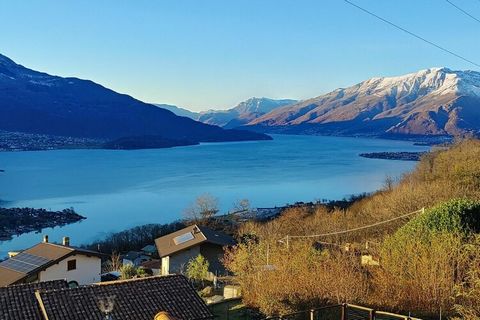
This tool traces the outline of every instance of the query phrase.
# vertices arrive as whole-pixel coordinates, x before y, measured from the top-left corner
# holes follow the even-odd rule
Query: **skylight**
[[[186,242],[194,239],[194,237],[192,233],[191,232],[187,232],[187,233],[180,235],[174,238],[173,240],[176,245],[182,244]]]

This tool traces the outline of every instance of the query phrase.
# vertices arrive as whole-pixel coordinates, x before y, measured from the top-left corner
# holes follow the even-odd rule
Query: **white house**
[[[48,242],[48,236],[45,236],[44,241],[30,248],[19,253],[0,263],[0,287],[14,284],[40,282],[55,280],[65,280],[71,285],[85,285],[101,281],[101,259],[103,255],[97,252],[74,247],[70,247],[69,238],[65,237],[62,245]]]

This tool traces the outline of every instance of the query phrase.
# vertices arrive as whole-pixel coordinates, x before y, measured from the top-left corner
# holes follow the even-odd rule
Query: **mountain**
[[[338,89],[324,95],[281,108],[276,109],[250,122],[247,127],[264,132],[302,133],[309,134],[393,136],[398,135],[478,135],[480,131],[480,73],[473,71],[453,71],[447,68],[432,68],[397,77],[373,78],[347,88]]]
[[[226,128],[234,128],[246,124],[259,117],[277,108],[298,102],[297,101],[288,99],[277,100],[266,98],[258,98],[254,97],[240,103],[231,109],[219,111],[212,110],[201,112],[197,119],[198,120],[204,123],[220,126]]]
[[[156,106],[170,111],[179,116],[186,117],[190,118],[194,120],[198,120],[198,118],[200,115],[200,113],[195,112],[188,110],[184,108],[178,107],[174,105],[164,104],[153,104]]]
[[[254,97],[240,103],[236,106],[227,110],[211,110],[199,112],[195,112],[176,106],[165,104],[154,104],[157,106],[171,111],[177,115],[187,117],[207,124],[220,126],[228,129],[232,129],[246,124],[277,108],[291,104],[296,103],[298,100],[284,99],[278,100],[266,98],[258,98]]]
[[[106,140],[111,140],[128,137],[155,137],[154,141],[168,141],[168,146],[172,146],[172,141],[179,141],[179,144],[206,142],[272,139],[266,135],[242,130],[225,130],[219,127],[204,124],[185,117],[180,117],[169,111],[144,103],[129,96],[115,92],[91,81],[74,78],[64,78],[50,75],[25,68],[0,54],[0,130],[6,131],[88,138],[100,138]]]

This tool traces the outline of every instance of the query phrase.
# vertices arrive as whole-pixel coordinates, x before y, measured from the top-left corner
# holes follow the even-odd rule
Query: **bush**
[[[193,280],[198,282],[207,279],[208,275],[209,263],[200,253],[198,256],[190,260],[188,264],[187,263],[186,273],[187,277]]]
[[[247,222],[238,231],[237,238],[245,240],[226,254],[224,263],[235,275],[235,280],[241,285],[245,303],[268,314],[300,310],[327,303],[352,302],[429,316],[438,314],[440,305],[444,313],[465,312],[472,310],[480,301],[474,297],[478,289],[478,278],[471,273],[475,268],[480,269],[480,258],[473,262],[480,241],[473,245],[473,234],[480,231],[479,201],[480,197],[480,140],[462,141],[446,150],[438,150],[424,156],[414,171],[395,181],[389,179],[385,189],[357,200],[349,206],[323,206],[289,209],[278,218],[265,223]],[[434,208],[408,222],[413,217],[398,219],[387,224],[346,234],[304,240],[296,239],[290,241],[288,251],[285,241],[286,235],[306,235],[326,233],[368,225],[418,210],[422,208]],[[339,248],[348,243],[356,254],[366,252],[380,258],[380,267],[361,268],[358,255],[342,252]],[[317,239],[325,244],[324,250],[312,250]],[[369,244],[367,251],[363,246],[367,240]]]
[[[381,252],[381,271],[377,273],[376,285],[378,298],[387,297],[382,303],[403,311],[418,310],[433,314],[437,313],[440,307],[446,312],[453,311],[454,286],[460,282],[466,273],[466,262],[469,256],[469,251],[466,246],[472,235],[472,231],[477,230],[480,217],[480,203],[468,200],[452,200],[446,203],[441,204],[416,217],[385,240]]]
[[[137,270],[133,265],[129,264],[125,265],[123,265],[120,267],[121,279],[123,280],[135,278],[137,274]]]

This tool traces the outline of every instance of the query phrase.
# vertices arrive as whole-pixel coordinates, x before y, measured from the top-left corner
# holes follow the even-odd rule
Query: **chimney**
[[[63,237],[63,245],[66,246],[70,246],[70,238],[68,237]]]
[[[48,239],[48,235],[44,235],[43,239],[43,243],[48,243],[49,242]]]

